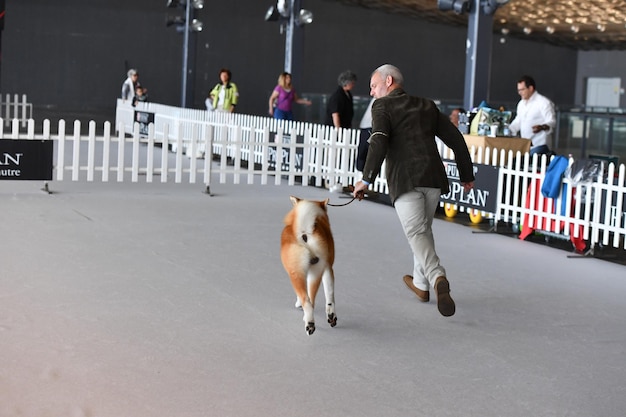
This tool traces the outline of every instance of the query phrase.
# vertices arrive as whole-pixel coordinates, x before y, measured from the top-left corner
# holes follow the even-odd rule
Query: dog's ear
[[[297,204],[301,199],[297,197],[293,196],[290,196],[290,201],[291,201],[293,206],[297,205]]]
[[[329,203],[330,199],[328,198],[320,202],[322,204],[320,204],[324,210],[327,210],[327,207]]]

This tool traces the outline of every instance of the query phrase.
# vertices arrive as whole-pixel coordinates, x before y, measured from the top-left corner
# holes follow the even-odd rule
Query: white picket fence
[[[132,132],[129,136],[121,123],[116,134],[112,134],[110,122],[105,122],[103,135],[96,135],[96,122],[90,122],[87,135],[82,134],[80,121],[74,121],[73,130],[68,133],[64,119],[59,121],[57,132],[53,134],[49,120],[44,120],[42,133],[35,133],[33,120],[28,120],[26,132],[19,130],[18,120],[14,120],[11,131],[6,133],[0,123],[0,139],[42,139],[55,141],[56,151],[53,176],[55,181],[64,181],[67,173],[72,181],[111,181],[111,172],[117,182],[127,181],[136,182],[143,176],[148,183],[154,181],[157,175],[162,183],[168,181],[196,183],[201,181],[209,190],[213,173],[218,174],[221,184],[230,179],[235,185],[243,182],[268,184],[271,176],[273,184],[313,184],[320,186],[339,183],[354,184],[356,173],[352,168],[355,163],[358,144],[358,131],[349,129],[329,129],[325,127],[298,129],[293,124],[288,132],[279,124],[273,132],[269,127],[242,126],[192,122],[189,126],[179,122],[173,132],[165,123],[159,136],[154,124],[150,124],[145,135],[141,133],[140,123],[134,123]],[[196,158],[200,149],[213,149],[202,159]],[[214,157],[219,158],[220,163],[210,163]]]
[[[88,135],[82,135],[80,122],[75,121],[73,132],[66,132],[65,122],[61,119],[56,133],[51,133],[49,121],[44,122],[43,133],[35,134],[33,121],[29,119],[27,133],[21,133],[16,119],[11,130],[5,134],[0,122],[0,139],[47,139],[56,141],[55,180],[122,181],[138,182],[143,177],[147,181],[203,183],[209,191],[213,179],[226,183],[314,185],[354,184],[360,177],[354,168],[358,143],[358,130],[336,129],[318,125],[280,122],[270,118],[179,109],[179,117],[169,114],[154,117],[154,122],[143,127],[138,123],[132,124],[132,132],[122,120],[118,125],[116,134],[112,134],[110,122],[104,123],[104,134],[97,136],[95,122],[90,122]],[[595,179],[584,184],[576,184],[566,177],[562,180],[566,191],[562,197],[554,200],[542,196],[540,189],[550,161],[543,157],[514,154],[488,148],[470,150],[475,163],[494,166],[498,169],[497,204],[494,212],[481,212],[485,216],[493,217],[496,227],[499,221],[532,228],[564,238],[581,237],[593,248],[600,245],[626,249],[626,200],[625,166],[610,164]],[[384,173],[371,187],[376,191],[385,195],[388,191]],[[444,158],[451,159],[449,149],[443,147],[439,150]],[[474,210],[458,202],[457,207],[461,212]],[[195,156],[208,149],[203,160]],[[156,104],[139,109],[156,109]]]
[[[17,93],[13,95],[9,94],[4,94],[4,100],[1,94],[0,97],[0,116],[4,121],[4,127],[9,127],[11,120],[18,119],[22,127],[26,126],[27,121],[33,117],[32,112],[33,112],[32,103],[28,103],[26,94],[24,94],[20,97]]]
[[[555,199],[544,197],[541,191],[541,186],[545,177],[549,162],[544,155],[540,159],[534,154],[532,161],[526,157],[522,163],[520,157],[500,168],[499,177],[498,198],[499,203],[495,219],[516,224],[524,224],[531,228],[571,238],[581,238],[590,243],[591,251],[597,244],[626,249],[626,167],[621,163],[618,168],[612,163],[603,163],[599,173],[595,178],[585,182],[576,182],[567,176],[562,179],[562,195]],[[569,167],[574,163],[574,158],[569,158]]]

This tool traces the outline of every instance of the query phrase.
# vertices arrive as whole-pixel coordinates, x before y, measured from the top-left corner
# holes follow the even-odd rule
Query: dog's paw
[[[314,322],[310,322],[306,324],[305,330],[308,335],[312,335],[314,333],[315,329],[315,324]]]
[[[329,323],[331,327],[335,327],[337,323],[337,316],[333,313],[332,313],[328,315],[328,323]]]
[[[297,299],[296,297],[295,308],[301,309],[302,307],[302,305],[298,297]]]

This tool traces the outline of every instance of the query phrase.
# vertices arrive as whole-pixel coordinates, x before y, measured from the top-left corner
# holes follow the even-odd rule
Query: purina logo
[[[0,180],[52,180],[53,142],[49,140],[45,141],[29,140],[16,140],[9,139],[5,140],[0,140]]]

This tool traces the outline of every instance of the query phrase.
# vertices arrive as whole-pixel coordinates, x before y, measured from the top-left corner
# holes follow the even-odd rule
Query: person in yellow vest
[[[213,109],[217,111],[230,112],[234,112],[238,101],[239,95],[238,90],[236,85],[230,81],[232,74],[230,70],[226,68],[222,68],[219,73],[219,77],[221,82],[216,84],[209,94],[209,96],[213,104]]]

